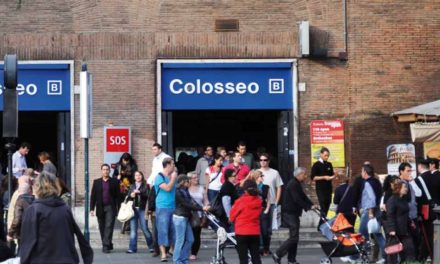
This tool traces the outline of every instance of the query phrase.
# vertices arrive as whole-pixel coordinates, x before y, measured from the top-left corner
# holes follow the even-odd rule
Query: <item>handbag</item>
[[[197,211],[191,211],[191,213],[190,224],[192,228],[196,228],[201,227],[201,220],[199,215]]]
[[[121,222],[126,222],[130,220],[130,219],[134,217],[133,202],[134,201],[127,201],[128,197],[127,195],[123,203],[121,203],[120,209],[117,216],[117,220],[118,220]]]
[[[385,253],[388,255],[392,255],[397,254],[403,251],[404,248],[403,245],[400,241],[396,236],[391,236],[388,241],[384,249]]]

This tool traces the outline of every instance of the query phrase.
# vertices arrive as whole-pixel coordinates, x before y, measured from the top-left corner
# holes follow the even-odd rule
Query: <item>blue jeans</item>
[[[272,226],[273,212],[275,208],[275,204],[271,204],[270,207],[268,214],[264,214],[264,212],[261,213],[260,218],[260,226],[261,234],[260,241],[264,251],[269,251],[271,239],[272,231]],[[263,212],[264,210],[266,208],[263,208]]]
[[[189,256],[191,247],[194,240],[192,229],[187,217],[173,215],[173,223],[175,230],[176,239],[173,257],[173,264],[185,264],[189,263]]]
[[[208,189],[207,196],[208,196],[208,200],[211,204],[212,203],[214,199],[219,192],[220,191],[216,191],[214,190]]]
[[[360,233],[367,239],[371,238],[370,237],[370,235],[368,232],[368,220],[369,222],[368,208],[367,210],[363,210],[362,215],[361,213],[359,232]],[[386,257],[384,250],[385,244],[385,240],[382,233],[373,233],[375,234],[371,234],[371,235],[375,240],[379,249],[380,249],[383,258],[387,258]],[[375,218],[380,219],[380,212],[379,212],[375,214]]]
[[[174,238],[174,229],[172,219],[173,213],[175,209],[173,208],[156,208],[156,225],[158,236],[158,245],[167,247],[173,244]]]
[[[137,250],[137,243],[138,233],[137,231],[138,227],[138,223],[140,223],[140,227],[143,233],[148,246],[151,249],[153,245],[153,241],[151,232],[148,228],[147,220],[145,218],[145,210],[140,210],[139,208],[135,208],[134,211],[134,216],[130,221],[130,238],[129,249],[134,252],[138,251]]]

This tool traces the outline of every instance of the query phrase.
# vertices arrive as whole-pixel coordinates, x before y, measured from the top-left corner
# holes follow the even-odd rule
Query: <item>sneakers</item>
[[[376,264],[384,264],[386,262],[384,258],[379,259],[377,262],[376,260]]]
[[[272,257],[273,259],[276,264],[281,264],[281,258],[276,255],[278,254],[274,253],[273,252]]]
[[[128,254],[130,254],[137,253],[132,250],[128,249],[126,252]]]

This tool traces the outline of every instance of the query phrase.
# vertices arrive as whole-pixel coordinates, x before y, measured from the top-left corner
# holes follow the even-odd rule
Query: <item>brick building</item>
[[[404,108],[439,99],[440,66],[440,4],[435,1],[346,1],[342,0],[314,1],[278,0],[274,1],[230,0],[158,1],[108,0],[104,1],[64,0],[52,1],[44,0],[26,1],[18,0],[6,2],[0,6],[1,18],[0,54],[17,53],[20,60],[53,60],[74,61],[73,84],[78,85],[81,64],[86,62],[93,77],[93,136],[90,140],[90,171],[92,178],[98,176],[103,154],[103,127],[109,124],[131,126],[133,139],[132,150],[140,169],[148,173],[151,163],[150,147],[157,139],[156,81],[157,59],[296,59],[298,81],[306,83],[306,90],[298,93],[298,161],[301,166],[310,167],[310,121],[318,119],[330,120],[341,119],[345,124],[345,157],[354,172],[359,172],[362,161],[370,160],[380,173],[386,173],[386,146],[393,143],[410,143],[409,126],[395,122],[389,114]],[[77,203],[83,196],[83,144],[79,134],[79,95],[74,94],[71,108],[72,126],[71,143],[73,166],[67,172],[75,189]],[[302,58],[298,51],[298,21],[310,21],[311,56]],[[223,19],[238,20],[239,30],[226,32],[216,29]]]

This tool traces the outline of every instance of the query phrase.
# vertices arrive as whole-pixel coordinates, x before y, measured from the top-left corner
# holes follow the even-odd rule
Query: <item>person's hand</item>
[[[412,230],[416,230],[416,225],[414,221],[411,221],[410,228],[411,226]]]
[[[90,214],[91,216],[95,216],[95,212],[94,211],[90,211]]]
[[[135,198],[136,194],[136,191],[134,191],[129,195],[133,198]]]
[[[396,232],[394,231],[392,231],[390,232],[389,233],[390,236],[395,236],[396,234]]]
[[[209,206],[204,206],[203,209],[205,212],[209,211],[211,207]]]
[[[385,212],[386,212],[386,204],[381,204],[380,207],[381,210]]]
[[[369,219],[373,219],[374,217],[374,215],[372,214],[370,214],[368,215]]]
[[[312,205],[311,209],[315,210],[319,210],[319,208],[320,210],[319,205]]]
[[[7,240],[8,242],[13,240],[13,237],[12,237],[8,235],[7,236]]]
[[[270,213],[269,212],[269,208],[268,208],[266,209],[265,209],[263,213],[266,214]]]
[[[356,207],[353,207],[352,210],[353,210],[353,214],[358,215],[359,213]]]

